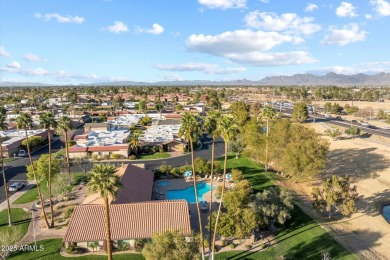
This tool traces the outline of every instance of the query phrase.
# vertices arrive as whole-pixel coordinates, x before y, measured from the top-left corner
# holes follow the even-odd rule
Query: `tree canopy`
[[[296,102],[294,106],[292,116],[293,121],[301,123],[305,122],[309,117],[307,104],[304,102]]]
[[[148,260],[188,260],[201,259],[199,249],[199,243],[197,239],[192,235],[188,243],[184,234],[178,231],[167,231],[163,233],[155,233],[152,238],[152,241],[145,244],[144,248],[142,252],[143,256]]]
[[[330,219],[335,213],[340,213],[345,216],[349,216],[356,211],[356,202],[358,195],[356,189],[356,185],[350,186],[352,181],[350,177],[343,177],[332,175],[325,180],[322,186],[322,189],[317,187],[313,188],[312,194],[314,199],[313,203],[313,207],[319,212],[327,212]]]
[[[235,120],[235,123],[239,125],[239,126],[243,126],[250,118],[250,105],[249,105],[242,101],[236,101],[238,102],[233,102],[230,106],[230,111],[232,115]]]

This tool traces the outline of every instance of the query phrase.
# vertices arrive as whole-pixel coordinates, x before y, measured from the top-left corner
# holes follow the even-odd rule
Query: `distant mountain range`
[[[241,86],[268,85],[281,85],[285,86],[298,85],[326,85],[349,86],[390,86],[390,73],[380,73],[372,75],[362,74],[351,75],[337,74],[332,72],[324,75],[302,74],[297,74],[290,76],[270,76],[258,81],[247,80],[245,79],[240,80],[224,81],[193,80],[191,81],[162,81],[150,83],[146,82],[125,81],[105,82],[82,84],[77,86],[101,86],[105,85],[116,86],[181,86],[190,85],[195,86],[199,85],[232,86],[236,85]],[[48,86],[48,84],[25,82],[16,83],[14,82],[0,82],[0,87],[9,86]]]

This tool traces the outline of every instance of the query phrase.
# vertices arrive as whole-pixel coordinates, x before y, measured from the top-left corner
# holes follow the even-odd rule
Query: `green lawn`
[[[254,192],[258,192],[267,188],[274,186],[274,180],[277,180],[280,176],[272,172],[265,172],[263,167],[255,163],[252,159],[245,157],[240,157],[236,160],[235,155],[228,155],[227,168],[228,168],[227,173],[232,169],[238,169],[242,171],[245,177],[250,183],[253,186]],[[221,166],[223,166],[224,157],[222,157],[217,160],[221,162]]]
[[[36,186],[34,186],[34,187],[27,191],[25,193],[12,203],[13,204],[23,204],[35,201],[36,200],[38,200],[38,192]],[[78,185],[83,177],[85,175],[82,173],[77,173],[73,174],[73,180],[74,180],[72,184],[74,186],[69,186],[68,191],[71,191],[72,187]],[[47,185],[45,180],[44,180],[40,182],[40,186],[42,191],[46,191],[47,189]]]
[[[305,214],[296,206],[292,213],[292,219],[286,223],[280,231],[276,235],[275,240],[277,244],[261,252],[254,253],[246,251],[233,251],[217,254],[215,259],[230,259],[232,260],[245,259],[321,259],[321,253],[328,252],[332,259],[358,259],[356,256],[349,252],[341,245],[336,241],[322,228],[313,220]]]
[[[12,158],[14,157],[10,158],[3,158],[5,164],[6,163],[16,160],[18,158]]]
[[[18,241],[27,233],[28,228],[31,218],[31,214],[26,212],[22,209],[16,208],[11,208],[11,219],[13,224],[12,228],[8,226],[8,216],[7,209],[2,210],[0,213],[0,234],[8,231],[13,230],[16,228],[20,228],[21,230],[21,236],[15,240]]]
[[[23,260],[36,259],[45,260],[72,259],[89,260],[102,259],[107,259],[107,256],[99,255],[101,256],[95,255],[91,255],[79,257],[74,257],[70,258],[60,255],[60,251],[62,244],[62,239],[50,239],[48,240],[37,241],[37,247],[39,248],[41,244],[44,249],[43,251],[31,252],[24,252],[20,251],[12,255],[9,259],[17,260],[18,259]],[[140,254],[133,254],[129,253],[127,254],[123,254],[113,255],[113,260],[127,260],[125,259],[134,260],[142,260],[146,259]]]
[[[346,250],[336,241],[321,227],[312,219],[300,210],[299,206],[295,206],[290,220],[283,225],[275,237],[276,245],[264,251],[253,254],[245,251],[234,251],[218,254],[215,259],[308,259],[321,259],[321,252],[329,252],[332,259],[357,259],[354,255]],[[263,167],[253,162],[250,158],[244,157],[235,158],[235,155],[229,155],[227,165],[228,169],[239,169],[244,173],[244,177],[250,182],[256,193],[270,187],[275,186],[275,181],[282,177],[272,172],[265,172]],[[217,159],[222,162],[224,158]]]
[[[170,156],[169,154],[164,152],[165,153],[156,153],[148,155],[139,155],[138,154],[137,159],[141,160],[154,159],[158,159],[169,158]]]

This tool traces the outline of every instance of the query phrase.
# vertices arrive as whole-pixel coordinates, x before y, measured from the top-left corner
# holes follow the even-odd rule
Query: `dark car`
[[[342,121],[342,120],[341,116],[337,116],[335,119],[338,121]]]

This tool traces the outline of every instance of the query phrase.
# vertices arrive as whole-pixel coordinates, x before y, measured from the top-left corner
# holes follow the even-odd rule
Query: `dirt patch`
[[[311,191],[314,186],[319,184],[319,182],[309,182],[297,184],[289,183],[283,183],[298,194],[300,199],[299,202],[305,212],[314,217],[321,223],[322,223],[332,232],[336,239],[352,252],[356,253],[365,259],[386,259],[390,254],[390,226],[380,213],[380,207],[383,202],[390,200],[390,146],[376,141],[374,143],[370,138],[364,139],[349,139],[334,141],[330,138],[326,137],[331,144],[326,170],[321,178],[334,174],[341,175],[349,175],[355,178],[358,192],[359,193],[358,212],[353,214],[351,218],[345,218],[334,221],[330,221],[315,214],[311,207]],[[326,129],[322,124],[309,124],[317,131],[322,133]]]

